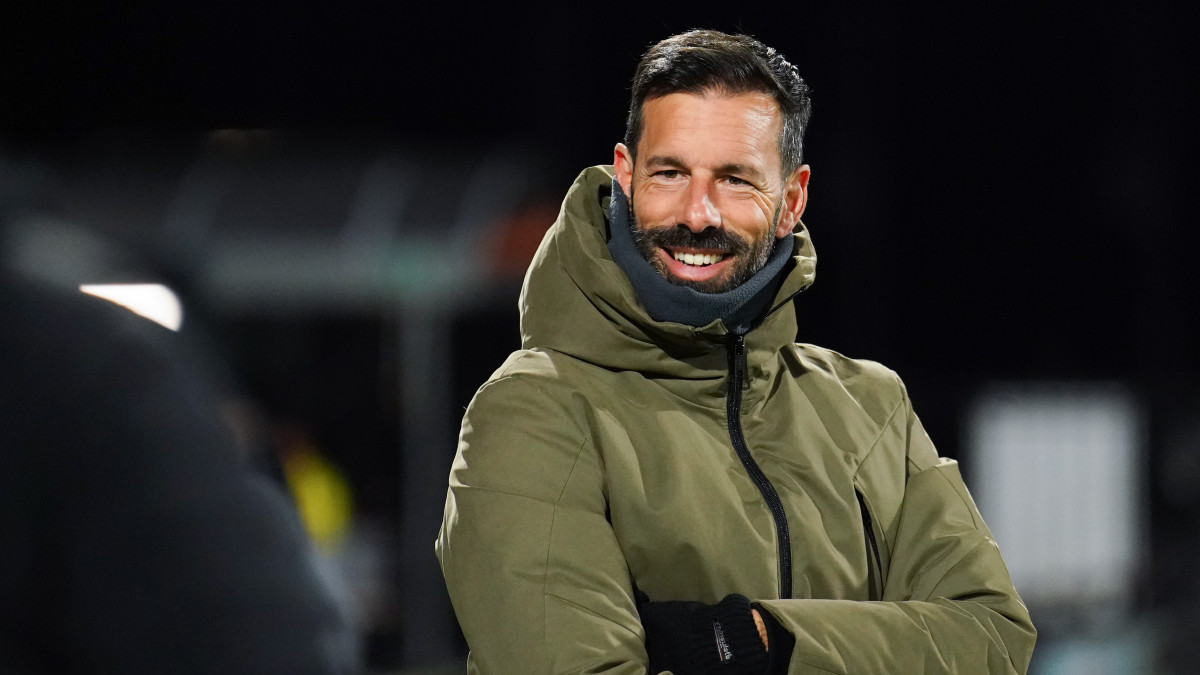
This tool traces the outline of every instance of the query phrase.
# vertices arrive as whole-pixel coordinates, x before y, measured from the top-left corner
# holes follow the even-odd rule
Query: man
[[[480,389],[465,416],[437,549],[458,619],[471,648],[471,673],[1022,673],[1027,667],[1036,633],[953,461],[939,459],[894,372],[795,340],[794,299],[815,277],[815,254],[800,218],[806,203],[810,169],[801,162],[801,140],[810,109],[806,86],[783,56],[748,37],[696,30],[664,40],[646,52],[635,73],[625,143],[616,145],[613,167],[589,168],[578,178],[528,272],[521,298],[522,345]]]

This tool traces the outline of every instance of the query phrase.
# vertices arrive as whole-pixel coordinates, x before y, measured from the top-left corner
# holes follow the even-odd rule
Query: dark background
[[[747,10],[665,12],[606,4],[488,9],[310,2],[32,7],[6,10],[1,118],[9,148],[66,143],[95,129],[134,128],[164,134],[220,128],[352,129],[465,149],[512,138],[555,165],[546,192],[559,193],[581,166],[611,161],[611,146],[622,134],[628,74],[645,45],[672,32],[699,25],[749,32],[786,53],[812,85],[816,107],[806,151],[814,172],[808,220],[821,256],[821,281],[805,301],[802,335],[889,362],[912,362],[931,375],[1169,376],[1186,381],[1198,366],[1189,331],[1196,323],[1195,230],[1184,208],[1195,179],[1200,87],[1195,86],[1193,21],[1182,11],[1130,6],[1119,10],[982,6],[835,8],[822,3]]]
[[[834,3],[707,7],[585,3],[539,6],[381,3],[194,3],[11,6],[0,13],[0,152],[15,157],[82,157],[96,134],[123,134],[139,143],[188,149],[196,136],[218,129],[282,129],[324,137],[367,137],[465,155],[504,144],[513,153],[536,158],[545,178],[533,192],[556,201],[582,166],[608,162],[623,131],[629,74],[646,45],[677,31],[700,26],[750,33],[786,54],[813,88],[814,110],[805,155],[814,170],[806,218],[821,260],[816,286],[798,299],[799,339],[886,363],[903,375],[926,426],[944,454],[959,455],[963,406],[987,382],[1031,380],[1119,381],[1137,393],[1148,413],[1150,446],[1145,469],[1150,501],[1151,547],[1138,605],[1149,611],[1183,604],[1199,594],[1186,571],[1196,559],[1200,502],[1191,490],[1164,492],[1162,467],[1188,467],[1200,477],[1200,451],[1189,438],[1200,408],[1198,225],[1192,203],[1197,192],[1200,106],[1194,9],[1145,2],[1106,7],[970,4],[866,6]],[[404,374],[377,368],[393,348],[378,316],[225,317],[214,307],[211,328],[235,372],[278,415],[305,418],[355,480],[369,508],[396,513],[395,485],[379,477],[396,452],[395,381]],[[517,341],[514,282],[498,291],[503,300],[453,319],[454,393],[456,411]],[[438,180],[466,179],[448,170]]]

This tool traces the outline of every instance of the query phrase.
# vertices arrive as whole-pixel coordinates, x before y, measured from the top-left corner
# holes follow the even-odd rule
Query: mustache
[[[738,255],[745,253],[750,249],[749,243],[727,230],[709,227],[697,233],[685,226],[680,225],[674,227],[645,230],[635,227],[631,228],[635,242],[656,247],[708,249]]]

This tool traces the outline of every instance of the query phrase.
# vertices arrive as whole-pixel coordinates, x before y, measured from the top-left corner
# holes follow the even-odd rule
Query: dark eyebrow
[[[683,169],[683,162],[677,158],[672,156],[652,156],[646,162],[647,166],[666,166]]]
[[[719,166],[716,172],[720,175],[738,175],[749,176],[753,178],[761,178],[762,174],[759,170],[751,166],[741,164],[731,163]]]
[[[728,163],[717,168],[716,173],[720,175],[739,175],[748,176],[755,179],[760,179],[763,175],[759,170],[749,165],[734,163]],[[649,158],[645,165],[649,167],[668,167],[678,169],[685,169],[683,162],[674,156],[657,155]]]

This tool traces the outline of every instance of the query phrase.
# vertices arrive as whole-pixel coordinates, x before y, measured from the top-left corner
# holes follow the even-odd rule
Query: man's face
[[[778,144],[783,121],[777,103],[768,94],[748,93],[729,95],[713,92],[702,95],[675,93],[645,101],[643,108],[643,131],[638,144],[636,165],[628,148],[618,143],[614,156],[615,177],[631,201],[635,240],[644,257],[670,282],[710,293],[725,292],[741,284],[765,265],[775,239],[789,235],[806,204],[809,167],[803,166],[784,178]]]

